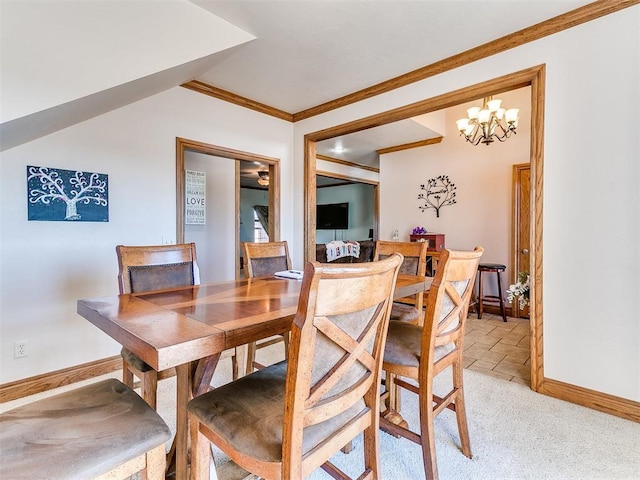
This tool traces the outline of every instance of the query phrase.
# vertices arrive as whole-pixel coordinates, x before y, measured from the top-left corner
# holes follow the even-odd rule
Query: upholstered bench
[[[146,469],[147,479],[164,479],[166,459],[164,444],[172,436],[169,428],[156,412],[136,393],[118,380],[109,379],[36,401],[0,414],[0,478],[4,480],[27,479],[52,479],[61,480],[107,478],[112,479],[123,479]]]

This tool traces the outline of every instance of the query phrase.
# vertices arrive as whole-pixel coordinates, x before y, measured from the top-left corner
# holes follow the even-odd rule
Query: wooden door
[[[512,249],[513,253],[513,262],[512,283],[516,283],[519,272],[531,272],[530,261],[530,163],[513,165],[513,219],[512,223],[514,232]],[[529,318],[529,308],[520,309],[517,300],[512,303],[512,316],[516,317]]]

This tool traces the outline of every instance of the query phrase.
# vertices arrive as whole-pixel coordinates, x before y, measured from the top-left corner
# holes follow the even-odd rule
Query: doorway
[[[480,98],[531,85],[531,143],[530,147],[531,183],[530,229],[532,242],[529,249],[531,282],[530,304],[531,388],[536,391],[542,391],[544,379],[542,357],[542,196],[543,162],[544,96],[545,65],[540,65],[501,77],[368,117],[305,135],[304,141],[305,167],[305,260],[313,258],[315,250],[315,206],[316,142],[439,110]]]
[[[178,243],[185,243],[185,164],[185,158],[191,153],[196,153],[213,162],[226,162],[230,160],[234,161],[233,165],[225,165],[220,169],[228,172],[225,181],[232,181],[234,186],[225,198],[225,204],[231,208],[225,208],[223,213],[234,225],[230,232],[223,237],[221,250],[216,252],[216,258],[232,258],[233,265],[226,275],[232,278],[241,278],[240,261],[240,162],[254,162],[268,167],[269,176],[268,195],[268,232],[269,238],[277,242],[280,238],[280,160],[275,158],[181,138],[176,138],[176,238]],[[207,207],[216,210],[215,204]],[[230,170],[234,171],[232,175],[228,174]]]
[[[326,189],[335,191],[352,186],[360,187],[358,198],[350,197],[355,203],[351,208],[350,216],[354,216],[357,220],[355,225],[350,224],[347,234],[349,238],[325,238],[321,238],[316,231],[316,238],[320,244],[333,240],[372,240],[377,239],[379,211],[379,182],[349,175],[341,174],[335,172],[323,171],[318,170],[316,177],[316,190],[315,197],[318,204],[325,203],[333,203],[347,200],[342,196],[332,194],[328,196],[323,194]],[[365,215],[368,211],[371,215]],[[315,256],[311,259],[316,260]]]

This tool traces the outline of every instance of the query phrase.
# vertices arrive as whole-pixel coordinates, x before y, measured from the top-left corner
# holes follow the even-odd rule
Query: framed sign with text
[[[192,170],[185,170],[185,224],[192,225],[204,225],[206,222],[206,173]]]

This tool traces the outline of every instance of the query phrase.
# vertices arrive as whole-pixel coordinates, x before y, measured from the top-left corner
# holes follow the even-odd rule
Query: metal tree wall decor
[[[441,207],[456,204],[456,185],[450,181],[449,177],[445,175],[441,175],[439,176],[428,180],[427,184],[420,185],[420,189],[427,193],[420,193],[418,197],[419,200],[423,200],[425,204],[418,207],[422,212],[432,207],[436,212],[436,217],[439,217],[439,212]]]

